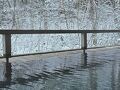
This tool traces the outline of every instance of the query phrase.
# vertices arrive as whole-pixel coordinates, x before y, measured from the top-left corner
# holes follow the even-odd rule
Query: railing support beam
[[[6,58],[10,58],[11,56],[11,34],[4,34],[3,37],[3,56]]]
[[[87,33],[81,33],[81,49],[87,49]]]

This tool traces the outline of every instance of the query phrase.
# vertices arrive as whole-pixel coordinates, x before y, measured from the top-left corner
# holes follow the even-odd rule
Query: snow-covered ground
[[[45,30],[84,30],[88,29],[93,30],[108,30],[114,29],[119,30],[120,28],[120,1],[118,0],[16,0],[0,0],[0,29],[24,29]],[[76,34],[72,35],[36,35],[38,36],[32,35],[20,35],[22,36],[14,35],[12,38],[12,43],[14,43],[12,49],[13,54],[41,52],[58,50],[67,49],[80,48],[80,36],[79,34]],[[118,44],[117,39],[119,38],[119,34],[90,34],[88,38],[89,47],[98,46],[114,45]]]

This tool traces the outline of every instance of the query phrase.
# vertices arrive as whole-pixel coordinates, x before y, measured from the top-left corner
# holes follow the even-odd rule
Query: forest
[[[0,29],[25,29],[44,30],[84,30],[89,29],[95,30],[114,29],[120,29],[120,0],[0,0]]]
[[[81,30],[120,30],[120,0],[0,0],[0,29],[3,30],[30,30]],[[81,48],[81,35],[79,34],[61,34],[57,35],[51,34],[53,35],[12,35],[12,54],[14,54],[35,53],[53,51],[70,49],[74,49]],[[120,37],[119,33],[113,33],[107,34],[101,33],[103,34],[89,34],[88,37],[88,47],[95,47],[110,46],[117,45],[120,43],[116,40],[120,38]],[[2,35],[0,35],[0,54],[2,55],[3,52]]]

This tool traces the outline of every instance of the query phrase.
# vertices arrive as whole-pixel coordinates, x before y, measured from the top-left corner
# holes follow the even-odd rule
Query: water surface
[[[49,54],[42,55],[28,56],[11,58],[10,61],[12,63],[5,63],[1,58],[0,69],[0,88],[6,90],[119,90],[120,84],[120,79],[119,81],[120,75],[119,74],[120,66],[120,55],[119,57],[120,49],[118,48],[113,48],[109,49],[105,49],[89,50],[87,52],[77,51],[65,52]]]

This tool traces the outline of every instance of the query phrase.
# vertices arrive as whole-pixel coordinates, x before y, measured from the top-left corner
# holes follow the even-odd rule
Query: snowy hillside
[[[44,30],[87,30],[85,29],[94,30],[105,30],[105,29],[109,30],[114,29],[119,30],[120,28],[120,0],[0,0],[0,29],[23,29]],[[20,54],[27,53],[42,52],[51,51],[62,50],[67,49],[80,48],[81,42],[80,44],[81,39],[79,38],[81,38],[80,34],[72,34],[66,35],[68,34],[64,35],[20,35],[22,36],[14,35],[12,37],[12,50],[13,54]],[[117,32],[116,34],[92,34],[88,35],[88,39],[89,47],[108,46],[114,45],[118,45],[118,41],[117,40],[120,36]],[[0,45],[1,50],[0,53],[2,53],[2,42]],[[0,38],[0,42],[2,40],[1,36]]]

